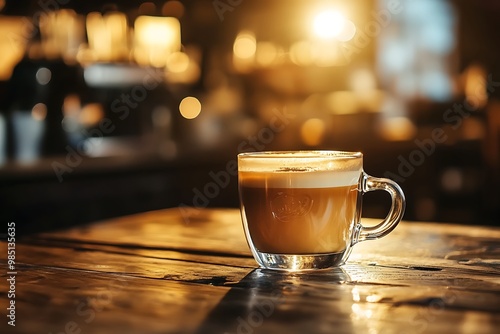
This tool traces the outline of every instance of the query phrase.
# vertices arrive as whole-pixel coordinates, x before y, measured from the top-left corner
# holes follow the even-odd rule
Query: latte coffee
[[[359,173],[339,172],[277,171],[272,173],[260,172],[240,172],[240,196],[246,215],[250,235],[257,250],[266,253],[291,254],[318,254],[337,253],[345,250],[350,240],[350,231],[353,227],[360,198],[358,190],[358,179]]]
[[[270,151],[266,152],[250,152],[238,154],[238,173],[241,219],[247,242],[254,258],[261,267],[268,269],[290,271],[299,271],[325,269],[343,265],[347,260],[355,244],[362,241],[379,239],[391,232],[402,218],[405,206],[405,199],[401,188],[392,180],[370,176],[363,171],[363,156],[361,152],[327,151]],[[386,218],[377,225],[366,227],[361,224],[361,200],[364,193],[381,189],[391,196],[392,205]]]

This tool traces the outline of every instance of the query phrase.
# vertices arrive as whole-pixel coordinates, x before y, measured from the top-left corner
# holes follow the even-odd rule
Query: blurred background
[[[15,221],[20,234],[69,226],[144,211],[178,206],[219,207],[238,207],[235,159],[238,152],[267,150],[328,149],[363,151],[366,173],[392,178],[401,185],[407,196],[406,220],[500,225],[500,137],[500,3],[495,0],[468,0],[250,1],[235,0],[87,1],[66,0],[0,1],[0,221]],[[388,209],[389,198],[372,192],[364,198],[364,217],[384,217]]]

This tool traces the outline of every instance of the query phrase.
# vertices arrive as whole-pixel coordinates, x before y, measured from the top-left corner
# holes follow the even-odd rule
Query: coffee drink
[[[404,212],[405,202],[404,194],[398,185],[392,180],[370,176],[363,171],[363,155],[359,152],[325,151],[285,151],[242,153],[238,155],[238,169],[240,204],[243,227],[248,244],[254,258],[261,267],[275,270],[296,271],[325,269],[343,265],[348,258],[354,245],[361,241],[378,239],[390,233],[400,221]],[[361,223],[361,199],[364,192],[382,190],[390,193],[392,205],[386,218],[376,226],[365,227]]]
[[[354,172],[333,172],[299,171],[253,172],[240,172],[240,194],[246,215],[250,235],[257,250],[266,253],[291,254],[316,254],[337,253],[343,251],[350,241],[350,232],[354,224],[359,200],[358,183],[359,173]]]

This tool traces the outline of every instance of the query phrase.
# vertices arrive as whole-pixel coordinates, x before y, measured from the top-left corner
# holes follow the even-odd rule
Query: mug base
[[[337,267],[344,264],[346,256],[346,250],[338,253],[334,253],[303,255],[277,254],[267,253],[256,251],[255,253],[256,259],[260,266],[267,269],[276,270],[297,272],[298,271],[309,271],[325,269]]]

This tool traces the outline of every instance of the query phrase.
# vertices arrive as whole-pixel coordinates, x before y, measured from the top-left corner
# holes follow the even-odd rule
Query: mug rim
[[[260,151],[239,153],[237,156],[241,159],[251,158],[260,159],[281,158],[285,158],[315,159],[353,159],[362,158],[363,156],[362,152],[352,151],[330,150],[302,150],[280,151]]]

